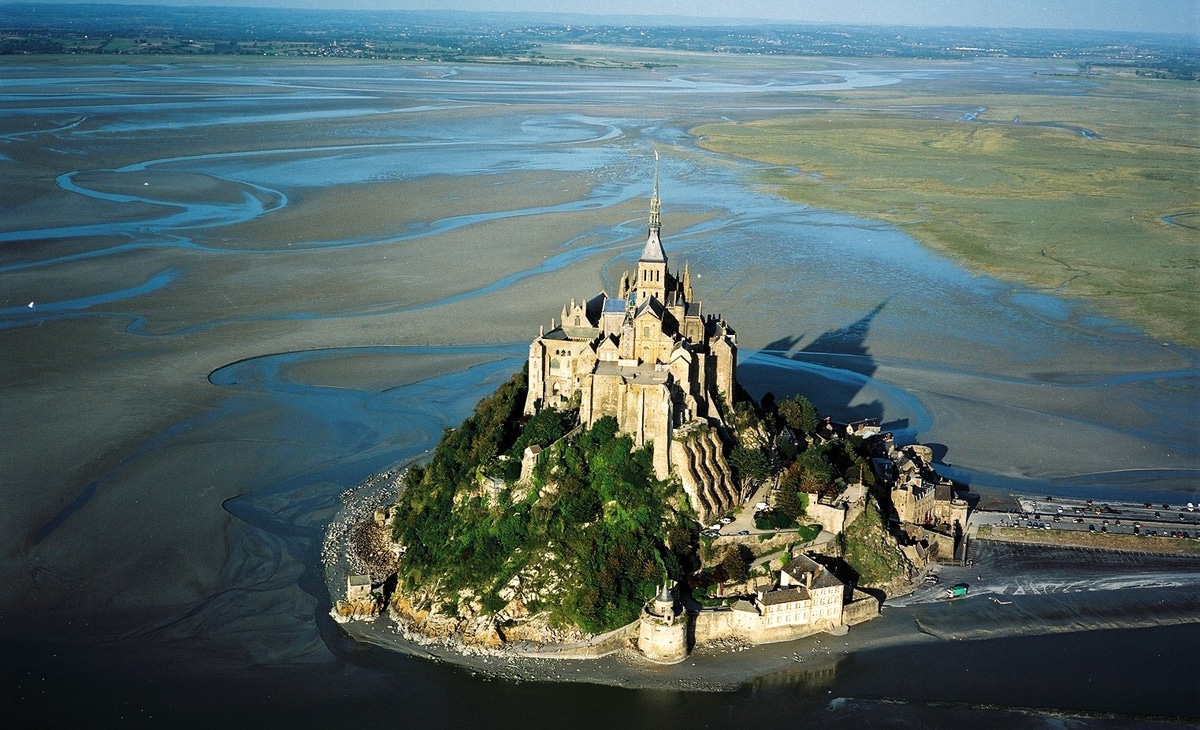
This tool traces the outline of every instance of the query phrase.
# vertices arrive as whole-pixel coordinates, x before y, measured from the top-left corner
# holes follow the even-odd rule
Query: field
[[[1155,337],[1200,345],[1200,318],[1196,317],[1195,294],[1200,283],[1200,201],[1198,197],[1200,90],[1192,83],[1099,77],[1031,75],[1029,93],[990,93],[968,89],[928,95],[917,81],[884,88],[813,96],[811,105],[788,114],[754,121],[702,125],[692,130],[705,148],[779,166],[762,172],[759,181],[791,200],[893,223],[925,244],[981,272],[1091,300],[1101,312],[1133,322]]]

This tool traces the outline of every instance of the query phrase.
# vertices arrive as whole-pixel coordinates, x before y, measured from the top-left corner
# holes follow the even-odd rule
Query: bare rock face
[[[352,621],[372,621],[381,614],[383,607],[382,601],[373,596],[368,598],[351,601],[344,600],[338,601],[330,611],[330,615],[337,623],[346,623]]]
[[[493,618],[489,617],[481,617],[469,623],[463,635],[463,643],[469,646],[491,649],[497,649],[504,644],[504,640],[497,628]]]

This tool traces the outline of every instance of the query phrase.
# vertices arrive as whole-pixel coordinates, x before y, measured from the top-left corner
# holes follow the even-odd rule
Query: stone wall
[[[866,502],[866,487],[856,484],[847,486],[840,495],[829,503],[815,500],[811,501],[806,511],[806,515],[814,522],[821,524],[825,530],[836,535],[842,532],[864,513]]]
[[[756,556],[783,549],[789,546],[799,543],[799,536],[797,531],[786,531],[772,535],[765,540],[760,540],[760,535],[723,535],[714,539],[712,543],[713,547],[711,559],[702,561],[705,566],[717,564],[726,547],[742,544],[747,546]]]
[[[694,428],[677,436],[670,444],[670,460],[702,523],[707,524],[736,507],[738,495],[732,481],[731,470],[723,455],[723,446],[715,429],[707,428]]]
[[[877,598],[858,590],[853,590],[852,600],[843,607],[843,623],[849,627],[872,619],[880,615],[880,604]]]
[[[806,517],[821,525],[823,529],[834,534],[839,534],[844,530],[847,523],[847,510],[840,505],[829,505],[818,502],[811,502],[805,511]]]
[[[753,644],[765,644],[792,640],[826,632],[836,632],[845,630],[825,621],[802,625],[791,625],[766,627],[760,621],[757,613],[743,612],[733,609],[717,609],[715,610],[704,610],[694,615],[694,639],[697,645],[727,639],[741,640]],[[877,601],[874,612],[878,613]],[[868,619],[863,617],[860,622]]]
[[[643,612],[638,633],[638,648],[648,660],[663,664],[673,664],[683,661],[688,656],[688,618],[687,614],[665,618]]]

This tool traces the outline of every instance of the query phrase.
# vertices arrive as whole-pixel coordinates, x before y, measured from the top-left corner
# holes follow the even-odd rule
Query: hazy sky
[[[596,14],[747,18],[802,22],[905,25],[1068,28],[1187,33],[1197,36],[1200,0],[658,0],[649,3],[644,0],[133,0],[147,4],[196,5],[224,5],[282,7],[386,9],[399,10],[434,9],[553,12]]]

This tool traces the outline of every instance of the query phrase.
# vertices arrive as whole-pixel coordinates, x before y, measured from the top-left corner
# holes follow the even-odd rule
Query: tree
[[[739,444],[732,449],[729,458],[729,462],[738,473],[740,480],[744,484],[751,480],[761,480],[766,478],[770,471],[770,463],[767,454],[760,448],[747,448]]]
[[[806,450],[799,458],[796,463],[800,478],[800,490],[812,494],[819,494],[827,491],[839,475],[829,458],[830,447],[828,443],[817,447]]]
[[[797,395],[779,403],[778,410],[780,416],[788,427],[800,434],[810,435],[816,432],[820,424],[820,417],[814,405],[804,395]]]
[[[776,492],[774,510],[794,519],[805,514],[808,504],[808,495],[793,488],[783,488]]]
[[[748,577],[750,568],[754,558],[753,554],[745,545],[738,545],[726,551],[722,558],[720,565],[723,569],[728,580],[736,582],[743,581]]]

